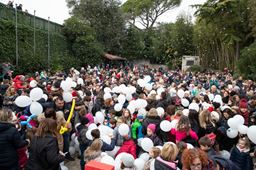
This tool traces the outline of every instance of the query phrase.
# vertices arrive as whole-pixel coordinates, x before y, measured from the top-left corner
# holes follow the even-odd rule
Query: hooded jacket
[[[249,154],[249,149],[244,151],[240,150],[237,146],[234,146],[231,150],[230,160],[234,162],[240,169],[252,170],[253,168],[253,164],[252,159]]]
[[[59,150],[58,145],[57,138],[50,135],[48,135],[44,137],[38,137],[36,136],[32,139],[30,148],[29,153],[29,159],[27,165],[25,169],[28,170],[60,170],[60,163],[64,161],[64,156],[59,154]]]
[[[0,169],[7,169],[11,167],[17,166],[18,168],[18,159],[19,161],[17,150],[20,148],[24,147],[27,143],[25,140],[22,140],[20,135],[16,128],[15,128],[13,124],[10,123],[0,122],[0,165]]]
[[[132,139],[126,141],[124,141],[123,145],[121,147],[118,151],[116,155],[116,156],[121,153],[123,152],[131,154],[134,158],[135,159],[137,158],[136,153],[136,145]]]

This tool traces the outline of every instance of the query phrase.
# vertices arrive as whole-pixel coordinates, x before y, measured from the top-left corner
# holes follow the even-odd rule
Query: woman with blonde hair
[[[101,157],[101,153],[102,153],[101,149],[103,144],[101,140],[99,139],[95,139],[89,147],[85,150],[84,154],[84,158],[85,164],[92,160],[100,161]]]
[[[17,150],[23,148],[29,143],[27,142],[21,138],[20,134],[13,124],[11,123],[12,121],[13,115],[11,110],[7,109],[3,109],[1,110],[0,111],[0,148],[1,152],[0,153],[0,169],[18,170],[19,168],[19,157],[17,151]]]
[[[171,142],[167,142],[169,143],[165,143],[161,151],[161,152],[160,156],[156,158],[154,163],[152,164],[155,170],[176,170],[177,168],[176,162],[175,161],[178,154],[178,150],[177,146],[173,143]]]
[[[211,114],[212,113],[208,110],[203,110],[199,115],[199,123],[200,127],[199,128],[199,132],[198,134],[199,138],[205,136],[207,134],[214,133],[216,130],[216,125],[213,120]]]

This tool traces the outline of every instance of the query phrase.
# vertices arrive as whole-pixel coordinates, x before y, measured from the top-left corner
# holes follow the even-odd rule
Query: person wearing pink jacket
[[[180,119],[177,125],[177,128],[172,128],[170,132],[171,134],[176,136],[176,143],[177,143],[184,140],[184,139],[189,138],[193,138],[191,139],[196,141],[198,140],[198,136],[197,135],[191,128],[190,123],[188,117],[183,115]]]

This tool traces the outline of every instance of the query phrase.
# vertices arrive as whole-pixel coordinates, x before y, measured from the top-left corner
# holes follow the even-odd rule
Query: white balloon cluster
[[[15,99],[15,104],[19,107],[26,107],[30,105],[30,113],[36,115],[41,114],[43,111],[43,109],[42,105],[38,102],[37,101],[44,97],[44,98],[49,97],[45,94],[44,94],[42,89],[37,87],[34,87],[30,92],[29,97],[27,96],[20,96]]]
[[[233,138],[237,137],[239,131],[240,134],[247,134],[248,128],[248,127],[244,125],[244,121],[245,121],[243,117],[244,116],[238,115],[236,115],[232,118],[228,119],[227,123],[228,123],[229,128],[226,133],[229,138]]]
[[[60,86],[63,90],[64,91],[63,93],[63,97],[64,101],[68,103],[72,101],[73,97],[71,93],[72,88],[74,88],[78,85],[76,84],[82,84],[83,82],[83,80],[79,79],[77,81],[77,83],[73,81],[70,77],[67,77],[65,81],[64,80],[62,81]],[[78,81],[79,80],[79,83]]]

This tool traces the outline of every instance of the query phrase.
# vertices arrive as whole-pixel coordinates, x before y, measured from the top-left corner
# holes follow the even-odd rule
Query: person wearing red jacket
[[[115,157],[119,154],[124,152],[127,153],[131,154],[134,158],[135,159],[137,158],[136,151],[136,145],[134,141],[127,135],[128,136],[124,136],[124,142],[123,144],[116,154]]]
[[[27,86],[23,86],[24,80],[25,80],[25,76],[21,75],[17,75],[13,80],[14,83],[14,87],[16,91],[21,89],[25,89],[26,87]]]

